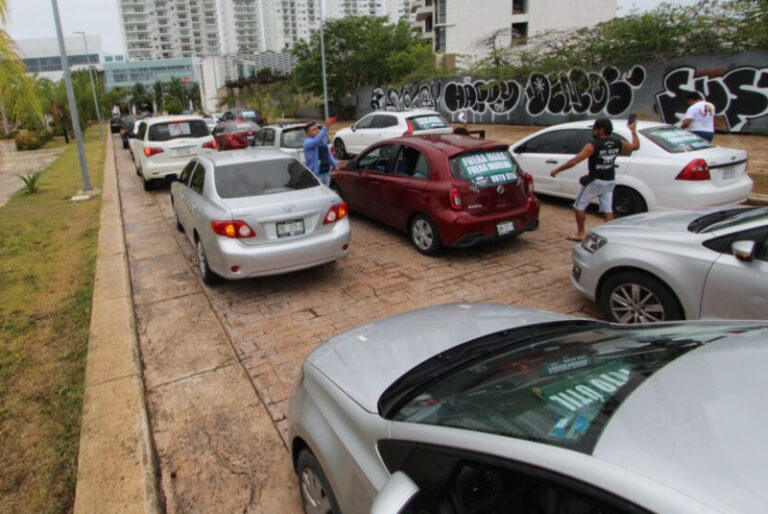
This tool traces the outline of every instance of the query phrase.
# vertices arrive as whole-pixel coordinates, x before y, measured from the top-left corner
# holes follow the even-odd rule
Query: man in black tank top
[[[628,126],[632,134],[632,144],[611,135],[613,131],[612,122],[606,118],[600,118],[595,121],[592,129],[594,140],[586,144],[578,154],[551,172],[552,178],[561,172],[574,166],[584,160],[588,158],[589,175],[581,178],[582,187],[574,203],[575,215],[577,226],[577,236],[567,238],[574,241],[581,241],[585,236],[585,229],[586,207],[595,197],[599,198],[600,211],[605,221],[613,220],[612,203],[613,190],[615,185],[615,159],[622,151],[631,152],[639,149],[639,141],[636,130],[636,121]]]

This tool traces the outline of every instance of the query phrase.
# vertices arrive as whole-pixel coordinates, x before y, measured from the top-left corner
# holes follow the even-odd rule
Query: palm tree
[[[154,102],[157,107],[157,110],[161,112],[165,110],[164,99],[164,84],[160,81],[156,81],[153,85],[154,98]]]
[[[132,102],[136,107],[137,111],[147,110],[147,106],[151,104],[152,101],[151,96],[147,91],[145,86],[141,82],[136,82],[130,91]]]
[[[65,85],[63,80],[56,82],[46,78],[42,78],[37,80],[37,93],[42,103],[42,109],[44,113],[52,117],[55,124],[58,124],[62,129],[66,143],[69,143],[69,137],[68,132],[71,124],[69,115],[68,104],[68,100]]]

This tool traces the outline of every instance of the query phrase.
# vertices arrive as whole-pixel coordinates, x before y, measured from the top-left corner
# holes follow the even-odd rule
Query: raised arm
[[[635,122],[628,126],[628,127],[632,135],[632,142],[630,143],[622,140],[622,148],[624,152],[632,152],[639,149],[640,146],[636,128],[637,122]]]
[[[587,143],[579,153],[569,160],[563,164],[559,166],[552,171],[550,175],[554,177],[561,172],[570,168],[593,155],[594,151],[594,147],[592,143]]]

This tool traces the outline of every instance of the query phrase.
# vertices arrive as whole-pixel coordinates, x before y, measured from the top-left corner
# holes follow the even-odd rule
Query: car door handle
[[[545,163],[550,164],[556,164],[560,161],[549,159],[545,161]]]

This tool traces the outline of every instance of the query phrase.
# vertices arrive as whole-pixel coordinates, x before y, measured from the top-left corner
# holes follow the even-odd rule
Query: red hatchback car
[[[538,229],[539,202],[534,193],[532,177],[520,170],[508,151],[508,145],[457,135],[438,135],[397,138],[375,144],[333,173],[330,187],[342,196],[351,210],[408,233],[417,250],[428,255],[437,254],[444,246],[463,247],[485,241],[515,236],[523,232]]]
[[[244,120],[238,120],[236,121],[228,121],[219,123],[213,130],[212,134],[216,141],[219,150],[230,150],[246,148],[255,144],[255,138],[259,130],[259,125],[252,121]]]

